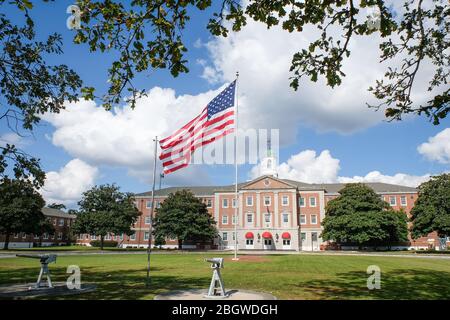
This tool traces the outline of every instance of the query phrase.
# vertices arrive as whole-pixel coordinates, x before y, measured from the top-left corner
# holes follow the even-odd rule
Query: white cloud
[[[427,142],[421,144],[417,149],[419,153],[423,155],[428,159],[433,161],[437,161],[444,164],[450,164],[450,128],[446,128],[434,136],[429,138]]]
[[[264,24],[248,19],[248,24],[239,33],[231,33],[227,38],[217,37],[205,44],[209,51],[212,59],[211,66],[204,65],[203,78],[209,79],[214,83],[219,79],[229,81],[234,79],[236,70],[240,72],[239,83],[241,125],[248,128],[281,128],[280,136],[284,143],[294,142],[299,125],[306,125],[322,131],[336,131],[342,133],[349,133],[375,125],[385,118],[383,111],[376,112],[365,104],[375,102],[371,94],[367,91],[368,87],[375,84],[375,79],[381,79],[388,65],[379,63],[379,45],[381,38],[378,33],[366,37],[353,36],[350,42],[351,57],[343,62],[343,71],[346,75],[341,86],[332,89],[326,85],[323,79],[313,83],[306,78],[302,81],[299,89],[296,93],[289,85],[289,77],[293,75],[289,71],[293,54],[307,48],[310,42],[318,37],[317,31],[307,27],[301,32],[289,33],[279,27],[272,27],[269,31]],[[427,99],[420,87],[426,88],[426,81],[430,79],[429,74],[430,67],[425,63],[420,71],[421,75],[416,82],[417,102]]]
[[[380,182],[407,186],[416,187],[421,183],[430,179],[430,174],[426,174],[421,176],[410,175],[402,173],[398,173],[392,176],[383,174],[378,171],[372,171],[364,176],[343,177],[338,175],[340,168],[340,160],[333,157],[327,149],[323,151],[318,155],[314,150],[304,150],[290,157],[287,161],[282,163],[277,166],[277,170],[279,178],[288,179],[309,183],[333,183],[337,182],[341,183],[362,182]],[[258,164],[252,168],[250,172],[251,179],[260,176],[260,168]]]
[[[163,138],[172,133],[194,117],[222,88],[195,95],[184,95],[176,96],[174,90],[155,87],[148,92],[148,96],[141,99],[137,102],[136,108],[132,110],[128,105],[114,109],[114,112],[107,111],[92,101],[81,101],[77,103],[68,104],[65,110],[58,114],[45,114],[44,119],[52,124],[56,128],[51,138],[54,145],[62,148],[72,156],[95,166],[106,165],[127,168],[130,175],[149,183],[153,166],[154,144],[153,140],[156,135]],[[169,175],[164,183],[183,183],[190,178],[203,184],[207,178],[199,166],[193,165],[189,170],[182,170]],[[203,177],[204,181],[199,181],[196,177]]]
[[[364,182],[379,182],[398,185],[408,186],[412,187],[416,187],[422,183],[430,179],[430,174],[427,174],[420,176],[411,175],[402,173],[398,173],[392,176],[383,174],[378,171],[372,171],[364,176],[344,177],[338,177],[337,181],[341,183]]]
[[[25,146],[27,142],[26,141],[24,138],[15,133],[7,133],[0,135],[0,146],[4,146],[7,144],[14,145],[19,148]]]
[[[324,150],[318,156],[314,150],[306,150],[294,155],[293,155],[285,162],[278,165],[277,168],[278,176],[281,178],[313,183],[335,182],[337,174],[340,168],[338,159],[333,158],[328,150]],[[252,168],[250,173],[252,178],[257,178],[260,174],[260,168],[258,164]]]
[[[46,173],[46,179],[43,187],[41,190],[42,195],[48,204],[55,203],[62,203],[68,205],[72,205],[79,201],[83,192],[87,190],[93,186],[98,175],[98,168],[91,166],[79,159],[73,159],[58,171],[51,171]]]

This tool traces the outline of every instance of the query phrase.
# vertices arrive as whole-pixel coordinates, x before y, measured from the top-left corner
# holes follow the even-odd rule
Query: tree
[[[201,200],[197,198],[188,190],[183,190],[170,194],[157,210],[154,223],[154,232],[155,238],[172,238],[178,240],[178,248],[181,249],[183,241],[188,240],[192,240],[207,241],[213,239],[217,234],[213,217],[208,213],[206,205]]]
[[[46,222],[46,218],[42,212],[45,202],[40,194],[36,191],[34,187],[30,182],[22,180],[14,180],[3,178],[0,182],[0,233],[5,235],[5,240],[4,249],[8,250],[10,235],[21,232],[39,234],[43,231],[47,231],[48,224]]]
[[[323,221],[323,225],[324,229],[322,234],[323,240],[333,240],[341,243],[344,242],[357,243],[360,248],[364,245],[380,245],[385,244],[389,246],[393,243],[407,240],[407,231],[406,214],[402,211],[398,212],[389,209],[389,204],[379,198],[381,197],[367,186],[361,183],[355,184],[347,184],[343,189],[339,191],[340,196],[335,199],[329,201],[326,207],[326,215]]]
[[[77,234],[83,233],[94,234],[100,237],[100,244],[102,251],[104,244],[104,237],[109,233],[119,234],[124,233],[130,236],[133,232],[131,227],[136,221],[140,213],[134,205],[134,199],[132,193],[123,193],[119,191],[119,187],[114,184],[111,185],[107,184],[105,185],[95,186],[91,189],[83,193],[83,197],[78,203],[80,208],[72,230]]]
[[[450,235],[450,174],[441,174],[441,175],[433,177],[428,181],[421,184],[419,188],[418,198],[411,212],[411,218],[412,226],[411,231],[413,239],[414,238],[425,236],[434,231],[436,231],[439,237],[445,237]]]
[[[66,209],[66,206],[63,204],[51,203],[53,204],[48,205],[47,207],[49,208],[61,210]]]

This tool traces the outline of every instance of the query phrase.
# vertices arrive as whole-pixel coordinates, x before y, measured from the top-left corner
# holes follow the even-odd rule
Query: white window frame
[[[228,215],[222,215],[222,225],[227,225],[229,224]]]
[[[49,238],[49,235],[46,231],[43,235],[43,239],[46,240],[50,239]]]
[[[299,207],[306,207],[306,201],[305,197],[300,196],[299,199]],[[303,205],[301,202],[303,199]]]
[[[301,214],[300,213],[299,218],[300,225],[304,225],[307,224],[307,216],[305,214]],[[302,222],[302,217],[304,217],[304,222]]]
[[[408,206],[407,205],[407,196],[400,196],[400,205],[404,207]],[[404,198],[404,203],[403,201]]]
[[[271,213],[265,213],[264,216],[264,222],[267,223],[271,223]],[[266,218],[269,217],[269,219]]]
[[[222,232],[222,240],[224,241],[228,241],[228,233],[226,232]]]
[[[397,201],[396,196],[389,196],[389,205],[391,206],[395,206],[397,205]],[[393,198],[394,202],[392,203],[391,199],[392,200]]]
[[[234,198],[232,200],[232,208],[236,208],[237,206],[237,200],[238,199]]]
[[[136,240],[136,233],[134,233],[130,235],[129,238],[129,239],[133,241]]]
[[[206,204],[207,208],[212,208],[213,204],[212,206],[212,199],[206,199]]]
[[[249,246],[253,246],[254,244],[254,239],[246,239],[246,245]]]
[[[144,234],[144,241],[148,241],[149,239],[149,234],[151,234],[147,231],[145,231]]]
[[[289,224],[290,220],[289,222],[290,219],[289,218],[290,214],[286,212],[283,212],[282,215],[282,223],[286,225]],[[283,218],[287,217],[287,221],[285,221],[285,219]]]
[[[229,204],[229,202],[227,198],[223,198],[222,201],[222,208],[228,208]]]
[[[59,232],[58,235],[57,239],[60,240],[62,240],[62,232]]]
[[[232,216],[232,225],[235,225],[236,224],[236,220],[238,220],[236,215],[234,213]]]
[[[151,217],[149,216],[145,216],[144,220],[144,224],[149,225],[151,224]]]
[[[146,200],[146,201],[145,205],[146,209],[151,209],[152,207],[152,201],[150,200]]]
[[[20,234],[21,233],[14,233],[14,238],[19,238]]]
[[[61,218],[60,220],[59,218],[58,225],[60,226],[64,226],[65,222],[63,218]]]
[[[92,235],[91,236],[91,240],[96,240],[96,238],[97,238],[95,234],[94,234]]]
[[[264,196],[263,201],[264,206],[267,207],[271,206],[271,197],[269,196]],[[269,200],[267,204],[266,202],[267,198]]]
[[[282,202],[281,200],[282,206],[289,206],[289,196],[287,195],[283,195],[282,198]],[[284,200],[287,200],[285,204]]]
[[[315,196],[311,196],[313,197],[309,197],[309,203],[310,207],[316,207],[317,205],[317,200]],[[314,204],[313,206],[312,201],[314,198]]]
[[[111,240],[111,236],[112,235],[109,234],[105,235],[104,240],[109,240],[107,241]]]
[[[253,222],[253,213],[247,213],[246,216],[246,223],[248,224],[252,224]],[[251,220],[250,222],[248,218],[251,217],[250,221]]]
[[[311,224],[316,224],[318,223],[317,216],[316,214],[311,214],[310,221],[311,219]]]
[[[290,246],[291,244],[291,240],[289,239],[283,239],[283,246]]]
[[[247,196],[246,199],[246,206],[253,206],[253,196]]]

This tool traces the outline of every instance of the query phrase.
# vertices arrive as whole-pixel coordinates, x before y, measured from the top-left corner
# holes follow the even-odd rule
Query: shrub
[[[116,241],[104,241],[103,246],[106,247],[116,247],[118,246],[118,242]],[[100,240],[95,240],[90,242],[90,245],[94,247],[100,247],[101,245],[101,244]]]

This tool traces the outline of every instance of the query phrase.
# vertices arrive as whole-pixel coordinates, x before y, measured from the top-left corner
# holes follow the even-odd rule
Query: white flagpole
[[[237,154],[238,132],[238,82],[239,72],[236,72],[236,76],[235,97],[236,102],[235,105],[235,144],[234,148],[235,166],[235,197],[234,228],[234,237],[235,241],[234,256],[233,260],[240,260],[237,256],[238,246],[238,236],[237,232],[238,216],[238,208],[239,204],[238,193],[238,161]]]
[[[154,208],[155,189],[156,173],[157,152],[158,136],[155,136],[154,142],[155,142],[154,154],[153,175],[152,194],[150,219],[149,234],[148,242],[147,255],[147,276],[146,287],[149,287],[150,281],[150,260],[151,252],[153,224]]]

